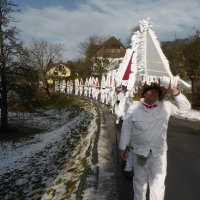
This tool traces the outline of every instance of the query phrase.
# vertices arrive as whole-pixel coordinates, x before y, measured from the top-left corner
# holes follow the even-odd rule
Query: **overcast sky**
[[[127,45],[126,41],[131,32],[130,30],[135,26],[139,25],[139,21],[150,17],[150,21],[153,22],[152,30],[154,30],[159,41],[174,40],[175,38],[183,38],[194,33],[194,29],[192,28],[200,29],[200,0],[117,0],[12,0],[12,2],[18,4],[21,11],[19,14],[15,14],[15,18],[21,20],[15,25],[23,31],[21,34],[22,39],[29,42],[33,37],[37,39],[44,38],[51,42],[58,42],[65,45],[64,60],[73,60],[78,54],[78,49],[77,45],[81,42],[85,41],[89,36],[97,35],[102,36],[115,36],[118,40],[119,38],[124,45]]]

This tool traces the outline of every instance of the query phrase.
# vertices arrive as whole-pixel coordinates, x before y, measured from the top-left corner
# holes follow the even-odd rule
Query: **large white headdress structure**
[[[137,101],[140,97],[142,89],[150,85],[157,85],[161,87],[163,94],[161,98],[162,100],[167,94],[167,90],[170,86],[171,88],[178,85],[176,84],[189,86],[188,84],[181,80],[178,76],[174,77],[170,70],[169,63],[162,50],[159,42],[153,30],[151,30],[152,24],[149,20],[151,19],[147,17],[147,20],[140,21],[140,30],[136,31],[133,35],[131,39],[131,48],[127,49],[123,60],[119,67],[116,77],[116,85],[123,85],[127,86],[128,91],[127,95],[135,96],[135,98]]]

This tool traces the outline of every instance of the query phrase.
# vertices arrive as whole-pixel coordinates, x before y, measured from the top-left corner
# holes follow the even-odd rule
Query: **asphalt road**
[[[168,166],[166,182],[166,189],[165,200],[200,200],[200,122],[192,121],[171,117],[169,122],[168,133]],[[117,180],[117,191],[119,195],[119,200],[133,200],[133,196],[132,181],[128,180],[121,172],[120,164],[121,160],[119,157],[118,144],[120,133],[120,125],[115,126],[114,120],[114,116],[108,113],[108,111],[105,105],[100,105],[104,111],[107,127],[109,137],[112,144],[112,150],[111,155],[115,164],[115,176]],[[147,200],[149,199],[147,196]]]
[[[188,121],[175,118],[171,118],[169,122],[168,135],[168,174],[166,180],[166,195],[165,200],[200,200],[200,122]]]

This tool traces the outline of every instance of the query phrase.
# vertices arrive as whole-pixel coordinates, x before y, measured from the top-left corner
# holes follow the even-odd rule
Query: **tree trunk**
[[[1,101],[1,129],[4,130],[8,129],[8,117],[7,104],[8,106],[7,101],[7,96],[6,83],[4,69],[2,69],[1,80],[2,86]]]
[[[48,88],[45,88],[46,93],[49,99],[51,98],[51,93],[50,93]]]
[[[44,88],[47,95],[49,99],[51,98],[51,94],[49,90],[49,85],[46,79],[44,79],[44,82],[45,88]]]
[[[196,79],[192,78],[191,78],[192,92],[192,100],[191,98],[192,102],[192,107],[193,107],[195,103],[194,104],[195,100],[194,102],[195,98],[195,91],[194,80]]]
[[[3,130],[7,130],[8,128],[8,119],[7,104],[7,99],[2,95],[1,110],[1,129]]]

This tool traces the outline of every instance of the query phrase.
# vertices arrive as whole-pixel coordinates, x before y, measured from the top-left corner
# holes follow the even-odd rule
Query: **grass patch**
[[[46,99],[41,102],[41,105],[44,107],[54,108],[57,109],[61,109],[72,105],[80,107],[83,107],[85,103],[84,103],[79,99],[75,97],[68,96],[63,94],[59,95],[55,95],[51,97],[53,98],[49,99]]]
[[[73,172],[77,169],[75,167],[73,168],[71,168],[67,171],[69,172]]]
[[[49,195],[52,194],[50,195],[55,196],[56,190],[54,189],[49,189],[49,190],[45,192]]]
[[[86,167],[87,163],[87,158],[82,158],[81,161],[80,161],[83,167]]]
[[[65,183],[65,184],[67,188],[68,193],[70,191],[68,190],[73,190],[75,187],[77,181],[74,181],[70,180]]]
[[[64,181],[62,179],[58,179],[55,184],[56,185],[58,185],[62,183]]]

